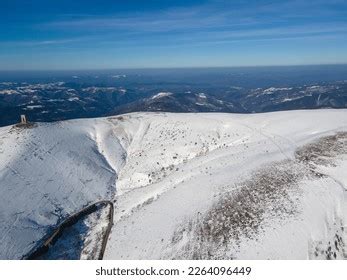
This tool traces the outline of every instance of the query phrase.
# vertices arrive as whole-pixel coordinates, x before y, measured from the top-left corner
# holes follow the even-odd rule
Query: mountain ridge
[[[343,171],[347,163],[344,138],[326,138],[347,131],[346,110],[324,110],[294,111],[254,114],[196,113],[134,113],[105,118],[72,120],[54,123],[38,123],[36,127],[29,129],[6,127],[0,128],[0,178],[2,202],[0,220],[2,231],[0,258],[11,259],[19,258],[36,246],[37,242],[66,216],[97,200],[108,199],[115,203],[114,224],[104,258],[113,259],[207,258],[306,258],[335,258],[347,258],[343,254],[346,242],[346,235],[334,225],[334,220],[339,225],[346,221],[346,194],[341,188],[347,184]],[[241,227],[238,243],[234,238],[236,231],[231,227],[226,232],[228,248],[220,240],[201,243],[197,229],[204,225],[205,219],[214,213],[216,205],[224,205],[222,196],[230,197],[230,201],[244,201],[249,198],[247,190],[251,191],[253,199],[265,195],[264,215],[260,220],[251,219],[261,230],[255,234],[251,228]],[[283,187],[274,190],[275,200],[268,200],[267,188],[260,188],[259,176],[267,178],[268,174],[284,174],[278,181],[287,180],[286,165],[292,173],[299,168],[292,165],[300,148],[324,139],[341,152],[326,156],[327,163],[322,164],[317,161],[315,169],[317,173],[327,174],[336,180],[316,177],[309,171],[293,183],[294,187],[281,197]],[[283,208],[296,212],[281,220],[274,210],[274,205],[283,203],[285,196],[291,202]],[[339,236],[339,252],[325,253],[336,232]],[[288,246],[270,246],[270,239],[279,244],[286,238]],[[305,228],[302,234],[290,236],[299,227]],[[317,212],[312,222],[308,217],[314,208]],[[231,213],[225,212],[224,219],[231,219]],[[196,248],[202,248],[202,255],[196,254]],[[241,206],[234,213],[245,213]],[[324,225],[331,227],[331,232],[324,231]],[[278,226],[286,227],[287,233]],[[315,254],[316,250],[323,253]]]

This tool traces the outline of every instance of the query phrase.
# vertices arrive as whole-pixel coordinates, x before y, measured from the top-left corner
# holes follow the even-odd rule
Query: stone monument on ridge
[[[26,116],[25,115],[21,115],[21,123],[22,125],[26,125],[27,123]]]

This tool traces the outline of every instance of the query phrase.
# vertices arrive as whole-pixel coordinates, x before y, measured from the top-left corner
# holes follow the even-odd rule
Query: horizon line
[[[173,67],[168,66],[156,67],[157,66],[151,67],[130,67],[108,68],[87,68],[55,69],[44,68],[38,69],[0,69],[0,72],[35,72],[50,71],[54,72],[54,71],[58,72],[79,71],[101,71],[136,70],[168,70],[173,69],[171,70],[178,69],[216,69],[221,68],[219,69],[226,68],[261,68],[274,67],[272,68],[279,67],[296,67],[319,66],[347,66],[347,62],[342,62],[340,63],[320,63],[314,64],[316,63],[306,64],[291,64],[275,65],[271,64],[267,65],[249,65],[227,66],[171,66]]]

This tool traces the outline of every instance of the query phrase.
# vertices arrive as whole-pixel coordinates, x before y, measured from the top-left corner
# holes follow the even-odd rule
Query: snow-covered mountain
[[[0,128],[0,259],[20,259],[34,248],[50,230],[66,217],[91,203],[102,200],[112,200],[115,204],[114,223],[104,257],[110,259],[216,259],[225,258],[248,259],[342,259],[347,257],[347,109],[334,110],[297,111],[255,114],[183,113],[134,113],[110,118],[84,119],[52,123],[39,123],[30,128],[8,126]]]

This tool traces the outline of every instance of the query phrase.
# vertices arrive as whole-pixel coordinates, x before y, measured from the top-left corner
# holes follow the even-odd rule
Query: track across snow
[[[109,201],[100,201],[86,207],[69,217],[59,225],[49,237],[44,241],[42,245],[34,249],[25,259],[33,260],[37,259],[46,260],[50,259],[52,260],[63,259],[74,260],[79,259],[98,260],[102,260],[108,239],[113,223],[113,216],[114,210],[113,203]]]
[[[267,259],[346,258],[346,222],[347,212],[346,181],[347,159],[344,136],[347,129],[347,109],[278,112],[262,114],[214,114],[134,113],[115,117],[77,120],[47,124],[41,123],[32,129],[0,128],[0,258],[17,259],[28,253],[47,232],[71,214],[89,204],[99,200],[112,200],[115,204],[114,223],[104,258],[114,259],[234,258],[243,259]],[[319,162],[310,156],[326,144],[335,148],[329,154],[321,153]]]

